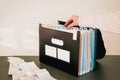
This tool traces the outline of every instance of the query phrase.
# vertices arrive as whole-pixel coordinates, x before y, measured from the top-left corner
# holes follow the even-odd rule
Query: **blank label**
[[[69,63],[70,63],[70,51],[65,50],[58,48],[58,59],[65,61]]]
[[[45,45],[45,55],[50,56],[56,58],[56,47],[51,46],[47,45]]]

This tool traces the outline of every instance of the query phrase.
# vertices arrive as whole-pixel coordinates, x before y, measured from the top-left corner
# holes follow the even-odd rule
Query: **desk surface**
[[[31,62],[29,61],[34,61],[39,68],[46,68],[50,73],[53,77],[59,80],[120,80],[120,56],[106,56],[102,59],[97,61],[97,65],[98,64],[95,70],[88,73],[82,76],[78,77],[76,77],[64,72],[57,69],[44,64],[39,62],[39,57],[37,56],[20,56],[20,58],[22,58],[26,61]],[[12,77],[10,76],[8,76],[8,72],[9,64],[7,61],[7,57],[5,56],[0,56],[0,80],[12,80]]]

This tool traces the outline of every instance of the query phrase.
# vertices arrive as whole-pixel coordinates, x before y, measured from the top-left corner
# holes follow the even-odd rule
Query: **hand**
[[[73,16],[69,18],[66,22],[64,26],[68,27],[66,28],[68,29],[72,28],[72,27],[80,25],[78,24],[79,18],[79,16],[73,15]]]

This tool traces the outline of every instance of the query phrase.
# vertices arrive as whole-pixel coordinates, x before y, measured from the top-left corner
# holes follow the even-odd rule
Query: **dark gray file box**
[[[40,54],[39,58],[41,62],[51,66],[59,69],[73,75],[78,76],[78,65],[79,53],[80,35],[80,31],[77,31],[77,40],[74,40],[72,39],[73,35],[72,33],[65,32],[51,29],[43,27],[42,26],[40,23],[39,28],[39,54]],[[70,51],[70,63],[66,62],[56,58],[46,55],[45,54],[45,46],[46,44],[51,46],[55,46],[54,47]],[[54,44],[51,43],[51,38],[54,38],[59,39],[64,41],[64,45],[62,46],[61,46]],[[95,44],[96,43],[95,51],[97,54],[96,50],[97,52],[97,46],[99,47],[97,42],[96,40]],[[96,39],[97,40],[97,34],[95,35]],[[105,55],[105,51],[103,54],[104,54],[103,56]],[[97,55],[96,53],[95,57]],[[103,45],[104,47],[104,44]]]

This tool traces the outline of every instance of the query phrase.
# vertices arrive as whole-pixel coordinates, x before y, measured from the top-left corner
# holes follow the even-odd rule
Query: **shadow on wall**
[[[108,55],[120,55],[120,46],[119,48],[120,44],[120,41],[119,43],[120,39],[120,33],[115,33],[104,31],[102,31],[102,34],[105,45],[107,53],[106,51],[107,56]]]

